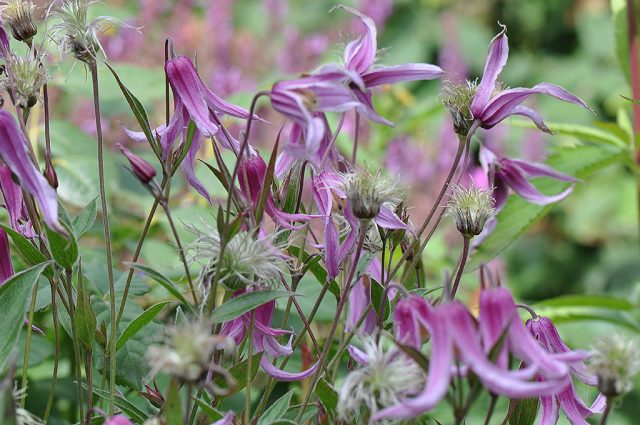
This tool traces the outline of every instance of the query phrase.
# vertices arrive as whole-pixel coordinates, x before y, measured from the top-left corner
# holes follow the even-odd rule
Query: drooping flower
[[[230,337],[239,345],[248,333],[248,329],[251,325],[253,314],[254,318],[253,340],[248,342],[253,344],[254,353],[266,352],[261,358],[260,365],[265,372],[274,378],[281,381],[298,381],[307,378],[313,374],[318,366],[317,362],[305,371],[295,373],[282,370],[272,364],[272,360],[284,356],[288,357],[293,354],[291,343],[293,332],[288,330],[279,329],[271,327],[275,305],[275,301],[270,301],[235,319],[224,323],[221,329],[221,334]],[[277,341],[277,337],[289,335],[289,341],[284,345]],[[240,291],[235,294],[239,295],[245,291]]]
[[[27,238],[31,238],[35,236],[34,230],[27,213],[23,198],[23,194],[20,186],[15,183],[13,179],[11,170],[5,165],[0,165],[0,191],[2,192],[4,200],[4,206],[8,211],[10,227],[22,235]]]
[[[539,425],[555,425],[559,416],[559,410],[562,409],[570,422],[574,425],[587,425],[586,419],[596,413],[601,413],[604,407],[605,398],[601,395],[597,397],[591,407],[587,406],[578,395],[574,383],[570,380],[565,389],[554,396],[544,396],[539,399],[542,409]],[[526,328],[549,354],[563,354],[574,355],[569,347],[565,344],[551,320],[545,317],[536,317],[527,321]],[[587,367],[581,359],[568,363],[572,374],[584,383],[593,386],[597,385],[597,377],[587,372]]]
[[[431,409],[438,404],[447,393],[454,369],[458,370],[458,364],[472,371],[487,389],[496,394],[516,398],[536,397],[556,394],[564,389],[569,381],[569,367],[566,361],[574,361],[578,358],[584,358],[584,353],[558,356],[547,353],[526,330],[517,313],[515,304],[508,290],[500,288],[484,290],[481,295],[479,319],[477,323],[465,306],[456,301],[433,307],[421,297],[412,295],[399,301],[395,312],[395,331],[397,341],[420,348],[426,334],[430,336],[431,354],[426,386],[413,398],[406,398],[395,405],[383,409],[374,416],[375,420],[391,418],[399,419],[414,417]],[[509,370],[507,361],[510,354],[524,362],[525,368],[518,370]],[[491,354],[495,348],[499,349],[496,361]],[[544,381],[531,380],[536,376],[542,376]]]
[[[549,83],[540,83],[531,88],[512,88],[501,90],[498,85],[498,77],[506,63],[508,56],[508,39],[506,33],[506,26],[502,26],[502,30],[491,42],[482,78],[478,86],[470,108],[474,120],[473,125],[474,129],[479,127],[489,129],[508,117],[514,115],[520,115],[531,119],[540,130],[551,133],[539,114],[530,108],[520,104],[533,94],[545,94],[566,102],[573,103],[589,110],[588,105],[579,98],[559,86]],[[469,133],[473,133],[472,129]]]
[[[503,207],[507,200],[510,188],[514,190],[519,196],[532,203],[540,205],[545,205],[562,200],[572,192],[573,185],[555,195],[545,195],[529,182],[530,178],[549,177],[560,181],[573,183],[578,182],[575,178],[557,171],[546,164],[515,159],[500,158],[485,146],[481,146],[479,156],[482,167],[489,181],[494,183],[493,196],[495,200],[495,209],[499,210]]]
[[[369,415],[369,424],[373,423],[372,417],[381,409],[399,403],[402,399],[415,394],[421,389],[424,383],[424,372],[416,363],[400,350],[396,348],[385,349],[381,340],[377,343],[368,338],[364,343],[364,352],[353,346],[349,346],[349,351],[353,359],[359,363],[359,367],[349,373],[339,390],[338,412],[341,418],[351,423],[362,423],[357,421],[361,414],[364,407]]]
[[[143,183],[148,183],[152,181],[156,174],[155,168],[145,160],[120,144],[116,145],[127,159],[131,166],[131,170],[136,177]]]
[[[33,195],[39,206],[44,219],[49,227],[59,232],[65,232],[58,220],[58,205],[56,197],[56,193],[33,163],[28,153],[27,148],[28,141],[9,112],[0,109],[0,156],[11,171],[18,179],[22,188]]]

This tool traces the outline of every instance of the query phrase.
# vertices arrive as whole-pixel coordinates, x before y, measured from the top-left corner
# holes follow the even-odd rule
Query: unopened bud
[[[344,187],[346,196],[350,204],[351,209],[355,217],[366,220],[375,218],[379,214],[381,206],[386,203],[396,203],[400,200],[399,191],[393,181],[387,178],[383,177],[379,170],[375,175],[366,170],[361,170],[345,175]]]
[[[640,372],[640,347],[637,340],[625,338],[620,335],[613,334],[600,337],[594,344],[595,350],[590,359],[590,368],[598,379],[598,390],[609,398],[617,397],[626,393],[632,389],[634,376]]]
[[[50,159],[46,160],[46,165],[44,175],[46,179],[49,183],[54,189],[57,189],[59,185],[57,174]]]
[[[473,238],[481,233],[487,220],[495,213],[493,205],[492,191],[471,186],[468,188],[458,185],[454,187],[452,195],[447,208],[448,213],[454,220],[458,231],[466,238]]]
[[[128,160],[131,166],[131,169],[134,174],[142,183],[147,184],[151,182],[156,175],[156,172],[152,165],[120,144],[116,145],[125,156]]]
[[[442,89],[441,96],[443,104],[450,113],[453,121],[454,131],[459,135],[466,135],[468,132],[473,122],[473,116],[470,110],[470,106],[477,91],[477,86],[475,82],[457,83],[445,81]]]
[[[4,21],[10,28],[13,36],[16,40],[30,43],[31,39],[37,34],[37,27],[33,18],[33,13],[35,6],[31,1],[15,0],[6,0],[4,5],[1,7],[2,17]]]

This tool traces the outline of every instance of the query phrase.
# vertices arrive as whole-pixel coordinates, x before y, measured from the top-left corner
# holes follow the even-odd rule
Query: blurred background
[[[628,84],[617,60],[613,10],[617,0],[359,0],[343,1],[373,18],[379,27],[380,63],[426,62],[440,65],[452,82],[481,76],[490,39],[499,31],[498,22],[507,25],[511,54],[501,78],[507,85],[529,87],[541,81],[557,83],[585,100],[597,114],[542,96],[532,101],[550,123],[589,124],[596,119],[604,129],[628,111],[629,103],[619,96],[629,94]],[[345,44],[362,32],[361,24],[343,11],[330,9],[338,2],[323,0],[113,0],[95,5],[94,14],[118,17],[124,25],[108,27],[101,38],[109,62],[115,65],[127,87],[143,102],[154,126],[164,121],[164,40],[170,35],[178,53],[194,57],[205,84],[227,99],[247,108],[255,91],[269,88],[275,81],[311,71],[324,62],[337,61]],[[640,255],[634,174],[621,164],[600,169],[506,251],[491,266],[520,299],[533,304],[546,298],[580,294],[606,294],[628,300],[636,311],[640,297]],[[436,81],[383,87],[375,105],[382,115],[396,122],[393,128],[369,125],[362,129],[364,148],[358,159],[374,167],[382,163],[406,188],[415,223],[420,223],[440,186],[458,142],[450,130],[449,116],[437,100],[441,82]],[[88,75],[82,67],[64,59],[50,44],[54,161],[60,182],[59,193],[70,210],[82,208],[97,196],[93,110]],[[121,126],[138,130],[115,80],[103,70],[101,77],[103,123],[110,151],[107,167],[112,215],[120,218],[111,222],[119,268],[129,260],[152,199],[123,166],[126,162],[115,152],[114,143],[124,143],[151,160],[151,150],[128,141]],[[549,136],[510,120],[479,136],[491,147],[510,156],[541,162],[558,147],[575,145],[580,141],[568,135]],[[448,221],[431,244],[424,263],[429,285],[438,284],[457,259],[461,244]],[[570,345],[587,349],[593,336],[608,331],[633,332],[633,325],[598,321],[569,309],[560,328]],[[158,214],[143,250],[142,260],[171,276],[180,275],[175,248],[164,240],[169,231],[164,218]],[[212,208],[180,181],[171,189],[176,220],[187,222],[212,218]],[[83,241],[86,253],[95,250],[95,261],[88,256],[82,265],[97,283],[104,276],[100,226]],[[274,124],[257,126],[253,142],[268,156],[281,120],[265,102],[259,113]],[[637,424],[638,392],[627,397],[610,424]],[[200,177],[214,194],[224,194],[204,164],[195,166]],[[354,123],[349,117],[339,143],[344,149],[350,146]],[[472,299],[478,274],[467,273],[464,294]],[[48,389],[49,363],[41,358],[42,390]],[[137,282],[138,303],[144,306],[149,296],[142,281]],[[211,162],[212,152],[202,151],[201,158]],[[40,128],[32,128],[35,135],[42,139]],[[229,122],[234,135],[241,129]]]

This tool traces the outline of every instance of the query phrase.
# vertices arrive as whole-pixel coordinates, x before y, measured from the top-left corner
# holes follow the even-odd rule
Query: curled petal
[[[557,180],[569,182],[577,182],[577,179],[569,175],[562,173],[543,163],[531,162],[513,159],[515,160],[508,160],[509,163],[515,165],[530,177],[549,177]]]
[[[364,352],[356,347],[352,345],[349,345],[348,350],[349,353],[352,359],[359,363],[361,365],[367,365],[369,362],[369,356]]]
[[[389,126],[393,126],[393,122],[390,121],[384,118],[377,113],[373,105],[371,91],[368,90],[364,92],[354,88],[353,93],[360,103],[356,109],[360,113],[366,118],[370,121]]]
[[[553,134],[551,130],[544,123],[542,118],[537,112],[530,108],[526,107],[522,105],[518,105],[513,109],[512,114],[515,115],[519,115],[527,117],[531,119],[534,123],[540,130],[549,134]]]
[[[506,26],[502,26],[501,32],[493,38],[490,44],[489,50],[482,78],[470,107],[472,113],[474,118],[478,118],[483,112],[495,89],[497,79],[507,61],[509,52],[508,39],[506,33]]]
[[[362,74],[373,65],[377,51],[377,29],[373,20],[369,17],[363,14],[357,10],[346,6],[340,5],[339,7],[359,18],[366,28],[365,33],[362,37],[357,40],[350,42],[345,49],[344,60],[346,68],[358,72],[356,73]]]
[[[407,224],[402,221],[391,209],[385,206],[382,206],[378,215],[374,219],[377,225],[383,228],[392,230],[397,229],[407,229]]]
[[[442,69],[435,65],[420,63],[410,63],[406,64],[391,66],[383,66],[375,68],[369,71],[362,76],[364,83],[367,87],[372,87],[384,84],[391,84],[404,81],[429,80],[441,77],[443,73]]]
[[[263,356],[260,363],[262,368],[268,374],[274,378],[280,381],[290,382],[291,381],[299,381],[307,378],[313,375],[317,368],[319,363],[317,362],[308,369],[304,371],[296,373],[288,372],[274,366],[269,360],[266,356]]]
[[[4,230],[0,228],[0,286],[15,273],[12,264],[10,253],[9,243],[7,234]]]
[[[194,134],[192,143],[185,157],[180,166],[189,184],[209,202],[212,202],[208,191],[197,177],[195,174],[195,167],[196,156],[201,146],[201,138],[198,130]]]
[[[545,195],[536,188],[521,174],[517,168],[513,167],[504,167],[500,172],[500,174],[506,184],[508,184],[515,192],[528,201],[540,205],[545,205],[559,201],[568,196],[573,191],[573,185],[556,195]]]

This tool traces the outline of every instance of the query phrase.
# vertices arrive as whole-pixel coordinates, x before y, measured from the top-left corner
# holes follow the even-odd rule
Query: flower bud
[[[468,188],[458,185],[454,187],[452,195],[447,207],[448,213],[454,220],[458,231],[466,238],[473,238],[481,233],[487,220],[495,213],[493,205],[492,191],[471,186]]]
[[[241,192],[250,203],[257,203],[262,189],[267,170],[267,166],[265,162],[259,154],[252,154],[245,157],[242,161],[238,170],[238,174],[237,178],[239,183]]]
[[[131,169],[134,174],[142,183],[147,184],[151,182],[156,175],[156,171],[148,162],[132,152],[120,144],[116,145],[125,156],[128,160],[132,168]]]
[[[595,350],[590,359],[589,366],[598,379],[598,387],[601,393],[610,398],[616,397],[625,394],[631,390],[634,376],[640,372],[640,348],[637,340],[625,338],[620,335],[613,334],[600,337],[594,344]]]
[[[356,218],[367,220],[375,218],[379,214],[381,206],[386,203],[396,203],[399,199],[399,193],[393,181],[382,176],[381,171],[372,174],[367,170],[361,170],[345,175],[344,190],[352,211]]]
[[[473,122],[473,116],[470,110],[470,106],[477,91],[477,86],[475,82],[456,83],[449,81],[445,81],[442,89],[441,96],[443,104],[450,113],[453,121],[455,134],[466,136]]]
[[[32,38],[37,34],[37,27],[33,18],[33,13],[35,6],[31,1],[17,0],[7,0],[3,6],[1,7],[2,17],[4,21],[10,28],[13,36],[16,40],[30,43]]]
[[[44,175],[46,179],[49,183],[54,189],[57,189],[59,185],[57,174],[50,159],[49,158],[46,162],[45,170]]]

